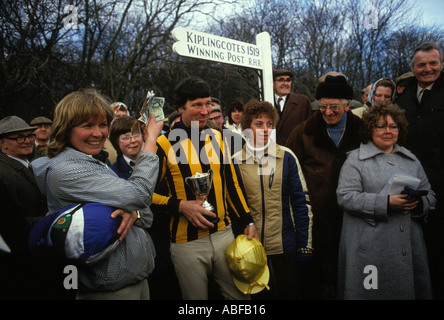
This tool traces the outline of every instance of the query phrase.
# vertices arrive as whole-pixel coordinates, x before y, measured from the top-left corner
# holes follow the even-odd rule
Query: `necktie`
[[[418,101],[421,102],[422,97],[425,90],[426,89],[422,89],[419,94],[418,97]]]
[[[283,108],[282,101],[283,103],[283,98],[279,98],[278,101],[279,112],[283,112]]]
[[[431,90],[427,88],[423,88],[418,95],[418,101],[421,102],[424,98],[425,97],[429,94],[430,94]]]

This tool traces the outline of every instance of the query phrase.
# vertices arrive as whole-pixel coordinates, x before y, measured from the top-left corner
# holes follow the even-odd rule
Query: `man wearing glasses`
[[[307,270],[311,272],[306,276],[313,282],[306,286],[311,290],[315,287],[318,292],[310,292],[313,296],[306,298],[325,299],[336,299],[336,287],[338,248],[342,218],[342,211],[337,204],[336,193],[339,172],[348,152],[360,146],[360,140],[358,132],[362,120],[349,110],[350,103],[353,98],[353,89],[347,82],[344,76],[334,76],[328,75],[325,80],[318,85],[315,98],[319,100],[319,109],[307,120],[294,128],[288,140],[288,146],[296,155],[299,160],[309,190],[313,215],[313,266]]]
[[[14,116],[4,118],[0,122],[0,144],[3,155],[2,154],[2,159],[6,159],[5,155],[14,160],[17,161],[28,168],[29,164],[28,157],[33,151],[34,143],[36,139],[36,135],[33,133],[36,128],[28,125],[25,121],[18,117]]]
[[[292,92],[291,90],[293,74],[289,71],[284,69],[277,69],[273,71],[273,85],[275,105],[278,111],[279,116],[279,120],[276,126],[276,142],[281,145],[287,146],[287,138],[296,125],[306,120],[312,114],[310,101],[306,96]]]
[[[29,163],[28,158],[32,154],[36,137],[34,133],[35,127],[31,127],[22,119],[16,116],[7,116],[0,121],[0,201],[2,207],[0,211],[0,233],[10,249],[11,253],[0,252],[1,261],[0,266],[0,299],[41,299],[48,298],[46,290],[50,290],[49,277],[45,277],[44,266],[31,256],[28,250],[27,243],[28,234],[34,224],[47,213],[46,202],[40,193]]]
[[[222,131],[224,136],[227,141],[230,151],[231,155],[235,154],[236,152],[240,151],[245,143],[244,137],[240,134],[234,131],[227,128],[224,123],[224,116],[222,112],[220,104],[219,99],[212,97],[211,103],[212,107],[211,111],[209,115],[208,121],[213,123],[216,129]]]

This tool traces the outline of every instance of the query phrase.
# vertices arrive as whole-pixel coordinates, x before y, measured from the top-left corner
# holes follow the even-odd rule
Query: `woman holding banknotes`
[[[79,267],[79,288],[76,299],[149,299],[149,292],[147,278],[154,268],[154,248],[151,238],[146,230],[152,223],[151,201],[158,172],[158,158],[156,154],[156,140],[163,126],[163,121],[157,122],[151,117],[144,133],[144,143],[131,177],[126,180],[118,177],[107,165],[97,158],[108,136],[108,131],[113,115],[109,100],[94,89],[75,91],[63,98],[58,104],[55,110],[53,128],[53,141],[48,147],[48,157],[40,158],[31,163],[41,192],[46,195],[49,209],[51,213],[76,203],[99,203],[116,209],[111,215],[112,218],[122,217],[122,221],[118,230],[120,244],[106,257],[96,263]]]
[[[362,141],[360,148],[351,152],[342,168],[337,189],[338,203],[344,210],[339,256],[338,297],[344,299],[432,299],[431,285],[426,251],[421,224],[425,222],[429,211],[434,208],[436,201],[435,194],[432,190],[422,166],[416,157],[408,150],[398,144],[406,136],[407,122],[403,112],[397,105],[374,105],[363,114]],[[415,191],[410,197],[402,192],[394,194],[387,193],[387,185],[396,173],[408,176],[419,181],[417,189],[423,191],[424,196]]]

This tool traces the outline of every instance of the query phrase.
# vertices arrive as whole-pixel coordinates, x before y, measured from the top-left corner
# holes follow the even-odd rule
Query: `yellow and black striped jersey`
[[[171,214],[170,229],[170,238],[173,243],[182,243],[201,238],[226,227],[231,223],[231,217],[237,220],[241,225],[245,226],[252,221],[248,205],[238,181],[234,165],[231,158],[228,146],[224,141],[222,133],[217,130],[206,128],[200,132],[196,129],[187,128],[182,122],[178,122],[171,131],[157,138],[157,154],[159,158],[159,173],[157,186],[165,182],[168,195],[154,194],[153,199],[153,204],[167,207]],[[202,230],[195,227],[182,215],[178,213],[179,200],[197,200],[194,192],[185,182],[185,178],[200,173],[207,173],[210,168],[213,172],[213,180],[207,200],[215,208],[219,221],[215,227],[209,230]]]

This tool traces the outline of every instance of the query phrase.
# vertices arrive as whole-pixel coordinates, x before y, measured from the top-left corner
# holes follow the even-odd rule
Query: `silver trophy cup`
[[[194,193],[197,198],[202,198],[203,202],[202,207],[210,211],[214,212],[214,208],[206,199],[210,191],[212,183],[213,176],[213,172],[211,169],[206,173],[201,173],[203,174],[198,173],[190,177],[186,177],[185,180],[186,183]],[[211,223],[216,223],[218,220],[217,216],[214,220],[213,218],[205,216]]]

